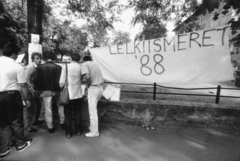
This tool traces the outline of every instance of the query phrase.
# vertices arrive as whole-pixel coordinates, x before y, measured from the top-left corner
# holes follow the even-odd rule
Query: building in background
[[[210,0],[205,14],[200,10],[196,10],[196,12],[194,13],[178,26],[173,30],[176,34],[178,34],[190,32],[194,31],[207,29],[219,27],[227,25],[230,20],[233,19],[237,20],[240,14],[236,14],[236,10],[235,10],[231,8],[229,9],[227,14],[221,14],[221,11],[223,11],[224,4],[223,0]],[[239,48],[234,46],[233,44],[230,44],[230,48],[231,58],[234,62],[234,60],[240,63],[240,55]],[[232,34],[232,30],[231,32],[230,30],[229,37],[230,40],[237,36],[240,32],[240,31],[235,31],[238,33]],[[215,21],[214,19],[215,13],[217,13],[220,12],[217,19]]]

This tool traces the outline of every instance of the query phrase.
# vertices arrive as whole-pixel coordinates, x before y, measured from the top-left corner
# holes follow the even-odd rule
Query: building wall
[[[221,2],[220,0],[219,6],[220,7],[216,8],[211,12],[209,14],[208,10],[205,15],[202,15],[198,16],[196,21],[195,21],[199,26],[201,28],[196,28],[193,30],[201,30],[213,28],[224,26],[229,24],[227,23],[233,18],[238,18],[239,15],[236,15],[236,11],[232,9],[229,9],[229,12],[225,15],[221,14],[220,13],[218,18],[215,22],[213,19],[215,13],[223,10],[224,4],[223,0]],[[240,63],[240,53],[239,49],[230,44],[230,49],[229,53],[231,53],[231,57],[232,61],[238,61],[236,62]],[[230,40],[236,36],[240,33],[240,31],[237,31],[237,34],[232,34],[230,30],[229,37]],[[179,34],[179,32],[177,28],[175,31],[176,34]],[[190,22],[186,23],[185,21],[185,24],[193,23],[194,22]],[[183,24],[184,26],[184,23]]]

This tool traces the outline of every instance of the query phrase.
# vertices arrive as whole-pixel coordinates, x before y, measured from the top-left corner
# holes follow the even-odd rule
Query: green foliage
[[[116,31],[115,33],[114,31],[114,35],[113,42],[110,44],[114,45],[128,43],[132,42],[131,41],[130,37],[130,33],[128,32],[120,31]]]
[[[167,0],[158,0],[160,1],[152,0],[147,0],[149,1],[141,0],[129,0],[129,7],[130,7],[134,8],[135,14],[135,16],[132,21],[133,25],[135,25],[139,23],[143,25],[142,31],[135,37],[135,40],[144,40],[157,38],[166,36],[167,31],[165,27],[166,23],[171,12],[171,1]]]
[[[225,15],[229,13],[229,12],[233,10],[237,13],[235,14],[238,15],[240,14],[240,1],[238,0],[221,0],[223,1],[215,0],[203,0],[201,4],[196,4],[194,1],[196,0],[186,0],[184,6],[189,1],[195,3],[189,3],[188,8],[188,9],[183,8],[183,13],[178,15],[178,22],[177,20],[176,26],[178,26],[181,22],[185,15],[193,15],[190,17],[192,17],[188,24],[182,24],[180,29],[178,29],[180,32],[185,31],[190,31],[194,29],[198,29],[197,23],[193,22],[196,17],[200,15],[205,15],[207,11],[210,13],[216,8],[220,8],[219,7],[220,2],[224,2],[224,6],[223,6],[222,10],[216,11],[214,14],[213,19],[214,21],[218,20],[220,15]],[[228,24],[230,25],[231,30],[232,34],[237,34],[230,42],[234,44],[234,46],[236,46],[240,47],[240,36],[237,31],[238,30],[240,30],[240,17],[238,16],[237,18],[229,20]]]
[[[48,28],[50,31],[50,36],[47,38],[45,38],[43,45],[46,50],[54,50],[58,53],[62,55],[68,55],[69,53],[76,52],[80,52],[80,51],[85,49],[88,44],[87,38],[87,34],[83,32],[81,28],[79,28],[76,26],[71,26],[71,22],[69,21],[64,21],[61,25],[60,21],[55,20],[57,21],[54,22],[53,20],[51,26],[53,28]]]
[[[88,33],[88,37],[89,43],[91,46],[95,48],[96,47],[106,46],[109,45],[110,38],[108,36],[107,30],[102,25],[98,25],[98,23],[89,22],[88,24],[82,26],[83,29]]]
[[[113,23],[119,21],[120,21],[119,17],[122,12],[125,8],[123,5],[119,4],[119,0],[111,0],[107,1],[97,0],[68,0],[69,4],[68,2],[67,8],[78,16],[78,17],[83,18],[87,21],[87,24],[83,26],[83,27],[88,34],[88,39],[90,43],[89,44],[93,47],[97,47],[109,45],[110,39],[107,35],[108,35],[108,30],[113,30]]]
[[[0,38],[1,36],[0,43],[0,48],[2,48],[4,44],[11,42],[14,43],[18,43],[21,47],[27,41],[26,28],[26,18],[25,20],[26,15],[24,12],[24,8],[26,4],[25,2],[19,3],[20,2],[14,0],[12,1],[6,1],[2,0],[1,2],[0,0],[0,22],[1,26],[0,31]]]

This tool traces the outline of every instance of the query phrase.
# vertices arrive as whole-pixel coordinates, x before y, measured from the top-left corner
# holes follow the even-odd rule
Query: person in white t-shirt
[[[85,75],[87,83],[86,87],[88,90],[88,106],[90,121],[90,129],[89,127],[90,132],[84,135],[87,137],[95,137],[99,136],[98,118],[97,109],[97,104],[99,100],[103,93],[103,81],[104,83],[103,77],[101,71],[99,67],[96,63],[91,61],[91,57],[90,56],[86,56],[83,58],[84,62],[82,66],[82,75]]]
[[[20,152],[26,149],[31,143],[32,139],[27,140],[24,136],[23,113],[23,103],[21,95],[19,90],[19,86],[22,93],[23,98],[27,107],[29,107],[31,103],[30,104],[29,97],[28,88],[24,71],[24,67],[23,67],[13,61],[17,59],[20,49],[17,45],[13,44],[8,44],[3,47],[3,56],[0,57],[0,160],[1,160],[7,157],[12,148],[11,143],[11,139],[12,131],[16,141],[16,149]]]

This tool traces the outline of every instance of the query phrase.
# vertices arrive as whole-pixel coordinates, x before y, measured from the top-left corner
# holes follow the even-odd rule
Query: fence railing
[[[195,96],[214,97],[215,97],[215,103],[218,104],[220,100],[220,97],[231,98],[240,98],[240,96],[231,96],[221,95],[221,90],[240,90],[239,88],[229,88],[221,87],[219,84],[217,87],[205,88],[184,88],[172,87],[168,87],[155,84],[157,83],[149,84],[144,84],[132,83],[128,83],[110,82],[106,82],[104,83],[111,84],[118,84],[133,85],[137,85],[144,86],[153,87],[153,91],[152,92],[140,91],[126,91],[122,90],[121,92],[132,93],[140,93],[153,94],[153,100],[156,100],[156,95],[159,94],[179,95]],[[157,87],[159,87],[167,89],[187,90],[204,90],[215,89],[216,91],[216,95],[205,94],[201,94],[185,93],[177,93],[161,92],[157,92]]]

